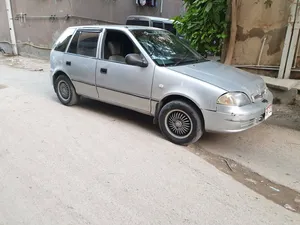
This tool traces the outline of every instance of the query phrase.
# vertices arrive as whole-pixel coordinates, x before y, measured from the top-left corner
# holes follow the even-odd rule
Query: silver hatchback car
[[[65,105],[75,105],[81,96],[87,97],[137,111],[154,117],[154,122],[159,124],[161,131],[166,138],[176,144],[186,145],[197,141],[206,132],[239,132],[252,127],[262,122],[272,115],[272,106],[273,96],[260,77],[238,69],[205,59],[170,32],[158,28],[135,26],[90,26],[70,27],[63,33],[54,45],[51,55],[51,81],[61,103]]]

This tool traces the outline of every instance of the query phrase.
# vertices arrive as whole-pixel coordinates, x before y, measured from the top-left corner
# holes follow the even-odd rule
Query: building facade
[[[11,39],[9,30],[7,10],[7,2],[11,1],[12,21],[13,19],[18,50],[18,54],[39,56],[46,59],[49,55],[49,50],[54,42],[66,27],[77,25],[108,24],[125,24],[127,16],[135,14],[157,16],[171,18],[178,15],[182,12],[183,6],[182,0],[153,0],[147,1],[153,6],[140,6],[137,0],[21,0],[0,0],[0,49],[8,53],[12,53]]]
[[[237,36],[232,63],[238,67],[245,69],[249,69],[251,72],[263,74],[278,78],[300,78],[300,44],[299,39],[300,17],[300,0],[237,0],[238,4],[237,15]]]

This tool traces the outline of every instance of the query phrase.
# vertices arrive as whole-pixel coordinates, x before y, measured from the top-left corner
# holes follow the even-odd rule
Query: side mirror
[[[148,66],[148,62],[142,58],[139,54],[128,54],[127,56],[126,54],[125,61],[127,64],[136,66],[143,67],[143,68]]]

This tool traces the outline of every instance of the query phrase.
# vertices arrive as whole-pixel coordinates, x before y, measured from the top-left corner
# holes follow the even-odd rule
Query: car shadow
[[[149,131],[153,134],[154,134],[163,138],[161,134],[157,125],[153,124],[153,117],[136,112],[131,110],[102,102],[90,99],[84,98],[82,98],[78,107],[80,107],[87,110],[98,114],[109,115],[112,119],[117,120],[125,121],[134,124],[134,125],[142,128]]]
[[[77,106],[94,113],[99,114],[107,115],[114,120],[119,120],[130,123],[134,125],[142,128],[163,139],[164,138],[159,129],[158,125],[153,124],[153,117],[142,114],[131,110],[113,105],[90,99],[82,98],[80,104]],[[196,144],[199,146],[219,146],[222,141],[225,145],[229,145],[232,139],[236,139],[239,134],[232,134],[210,133],[205,133],[202,137]]]
[[[113,120],[118,120],[129,123],[148,131],[152,134],[163,139],[164,138],[159,129],[158,125],[153,124],[153,117],[142,114],[128,109],[109,104],[95,100],[90,99],[86,98],[81,98],[80,103],[76,107],[99,115],[100,114],[108,116]],[[223,146],[225,152],[232,148],[227,149],[226,146],[232,146],[233,142],[237,144],[239,139],[248,132],[244,132],[233,134],[211,133],[204,133],[200,140],[196,142],[193,146],[197,146],[197,148],[203,149],[207,148],[220,149],[221,152],[220,146]],[[59,104],[61,104],[55,95],[51,99]]]
[[[113,105],[95,100],[90,99],[81,97],[80,103],[76,107],[89,111],[97,114],[108,115],[114,120],[119,120],[123,121],[128,122],[144,129],[161,138],[164,138],[159,129],[158,125],[153,124],[153,117],[149,116],[124,108]],[[205,145],[209,143],[212,144],[216,142],[216,140],[225,139],[230,139],[230,134],[210,133],[204,133],[204,134],[199,141],[195,143],[198,147]],[[59,104],[61,104],[55,95],[50,98]]]

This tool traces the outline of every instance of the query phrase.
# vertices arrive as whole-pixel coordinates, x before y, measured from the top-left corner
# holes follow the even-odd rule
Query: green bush
[[[226,37],[227,33],[227,23],[226,19],[227,5],[227,0],[184,0],[187,11],[186,11],[185,15],[176,17],[174,25],[178,32],[186,38],[191,44],[195,49],[201,53],[210,52],[216,54],[220,53],[223,41]]]

